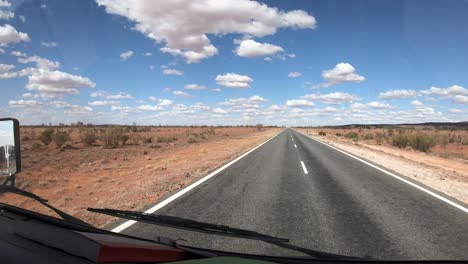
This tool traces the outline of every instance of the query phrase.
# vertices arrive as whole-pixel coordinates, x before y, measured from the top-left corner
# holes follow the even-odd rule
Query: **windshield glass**
[[[468,2],[463,0],[445,1],[323,1],[180,0],[174,1],[83,0],[61,1],[31,0],[0,0],[0,117],[13,117],[20,121],[22,172],[17,175],[16,186],[49,200],[52,205],[97,227],[147,238],[160,236],[185,239],[186,245],[237,252],[286,256],[303,254],[258,241],[220,236],[133,222],[85,210],[89,207],[138,211],[178,217],[254,231],[271,236],[289,239],[292,245],[335,254],[384,259],[468,259],[468,75]],[[1,194],[0,201],[43,213],[53,213],[38,203],[15,195]]]

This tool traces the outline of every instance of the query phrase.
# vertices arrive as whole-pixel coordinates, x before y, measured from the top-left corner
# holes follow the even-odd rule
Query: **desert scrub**
[[[354,141],[357,141],[359,138],[358,134],[355,132],[349,132],[345,134],[344,137],[351,139]]]
[[[392,145],[397,147],[400,148],[404,148],[408,146],[410,141],[408,136],[407,135],[399,134],[394,136],[393,135],[392,141]]]
[[[80,138],[83,143],[87,146],[92,146],[96,141],[97,140],[96,131],[92,130],[81,130],[80,133]]]
[[[322,131],[318,131],[320,132],[318,134],[321,136],[326,136],[326,132]]]
[[[410,138],[410,146],[414,149],[424,152],[429,152],[431,148],[435,146],[436,144],[436,139],[435,137],[428,134],[427,134],[417,133],[419,134],[412,135]]]
[[[118,147],[120,141],[123,134],[123,128],[121,127],[109,127],[111,128],[106,128],[102,134],[100,135],[100,139],[103,143],[106,148],[113,148]]]
[[[54,129],[50,128],[45,128],[40,134],[40,141],[45,145],[49,145],[52,141],[52,140],[54,133]]]
[[[189,136],[187,142],[188,143],[192,144],[193,143],[198,143],[198,140],[193,136]]]
[[[68,132],[64,131],[57,131],[56,133],[52,135],[52,139],[55,144],[59,147],[61,147],[66,142],[70,140],[70,136],[69,136]]]

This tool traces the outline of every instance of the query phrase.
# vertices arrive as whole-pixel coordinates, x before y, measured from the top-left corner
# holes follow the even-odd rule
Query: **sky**
[[[293,1],[203,0],[198,1],[180,0],[169,1],[89,0],[45,1],[0,0],[0,116],[18,118],[23,125],[68,123],[79,121],[96,124],[183,125],[252,125],[313,126],[324,125],[468,121],[468,69],[468,0],[438,1],[378,1],[327,1],[315,0]]]

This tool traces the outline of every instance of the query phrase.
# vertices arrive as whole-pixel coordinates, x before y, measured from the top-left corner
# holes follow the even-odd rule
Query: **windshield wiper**
[[[92,227],[91,225],[58,209],[47,203],[49,201],[38,196],[33,193],[25,191],[13,186],[1,185],[0,186],[0,193],[12,193],[20,195],[26,197],[30,198],[40,203],[53,211],[63,219],[70,222],[81,225],[84,225],[88,227]]]
[[[279,238],[263,234],[253,231],[229,227],[229,226],[206,223],[178,217],[162,215],[156,215],[133,211],[129,211],[110,209],[87,208],[87,210],[92,212],[104,214],[121,218],[124,218],[140,222],[181,229],[211,234],[234,237],[272,242],[289,242],[289,240],[284,238]]]
[[[245,230],[222,225],[211,224],[173,216],[147,214],[142,212],[111,209],[87,208],[88,211],[99,213],[146,223],[174,228],[187,230],[204,233],[247,239],[258,240],[283,248],[303,253],[312,257],[321,259],[346,260],[355,260],[361,258],[340,255],[308,249],[289,244],[289,239],[283,238],[279,238],[263,234],[253,231]],[[189,248],[184,246],[179,246],[182,248]]]

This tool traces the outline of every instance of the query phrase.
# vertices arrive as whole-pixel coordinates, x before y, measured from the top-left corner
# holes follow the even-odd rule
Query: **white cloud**
[[[468,104],[468,96],[460,95],[455,95],[453,98],[453,102],[459,104]]]
[[[25,57],[28,56],[24,53],[19,51],[13,51],[12,50],[11,55],[18,57]]]
[[[13,18],[14,18],[15,14],[13,12],[6,10],[4,10],[0,9],[0,19],[3,20],[9,20]]]
[[[104,91],[97,91],[90,94],[91,97],[95,97],[109,99],[134,99],[132,98],[134,97],[129,94],[124,92],[120,92],[116,94],[109,94],[108,92]]]
[[[0,64],[0,73],[7,72],[15,68],[16,67],[15,65],[7,64]]]
[[[185,97],[192,97],[192,95],[182,91],[173,91],[172,93],[175,95]]]
[[[173,101],[168,99],[158,99],[159,105],[162,106],[169,106],[173,104]]]
[[[326,107],[321,110],[328,113],[336,112],[339,110],[333,107]]]
[[[292,54],[287,54],[287,56],[291,58],[295,58],[296,56],[296,54],[290,53]]]
[[[118,105],[121,103],[118,101],[94,101],[92,102],[88,102],[88,105],[95,106],[107,106],[114,105]]]
[[[269,61],[267,62],[274,60],[270,57],[266,57],[265,56],[264,61]]]
[[[157,101],[158,100],[157,97],[153,96],[149,96],[148,99],[152,101]]]
[[[448,109],[449,114],[450,113],[453,113],[458,114],[459,113],[463,113],[464,111],[460,109]]]
[[[57,42],[41,42],[41,45],[49,48],[52,47],[56,47],[58,46]]]
[[[168,75],[180,75],[178,76],[184,75],[184,72],[179,70],[173,69],[164,69],[163,72],[163,74]]]
[[[389,100],[396,99],[401,99],[405,98],[414,97],[418,96],[418,92],[414,90],[388,90],[390,91],[386,91],[379,94],[379,98],[384,99],[391,99]]]
[[[235,109],[253,109],[260,108],[260,104],[267,101],[266,100],[266,99],[260,96],[255,95],[248,98],[239,98],[229,99],[219,103],[219,105],[230,106]]]
[[[372,101],[374,102],[369,102],[367,105],[373,108],[378,109],[388,109],[392,108],[392,106],[386,103],[379,102],[377,101]]]
[[[299,99],[301,100],[287,100],[286,105],[289,107],[311,107],[315,105],[314,103],[303,99]]]
[[[220,108],[215,108],[211,111],[214,113],[219,114],[226,114],[229,113],[225,110]]]
[[[39,106],[43,105],[35,100],[24,100],[20,99],[22,100],[16,100],[18,101],[12,100],[8,101],[8,103],[11,107],[24,108],[32,108],[41,107]]]
[[[22,22],[23,23],[27,22],[26,21],[26,17],[22,15],[20,15],[19,18]]]
[[[255,41],[251,39],[247,39],[245,40],[241,40],[239,45],[235,51],[238,56],[243,57],[253,57],[271,55],[275,54],[278,52],[282,52],[283,48],[282,47],[267,43],[260,43]],[[235,43],[237,42],[239,41],[235,41]]]
[[[30,40],[29,36],[25,33],[21,32],[19,32],[12,26],[8,24],[6,24],[2,26],[0,24],[0,46],[6,46],[12,43],[25,42],[29,42]]]
[[[134,52],[131,50],[124,52],[120,54],[120,56],[121,60],[125,61],[127,60],[134,55]]]
[[[241,75],[234,73],[226,73],[228,74],[221,75],[217,75],[215,79],[218,85],[220,85],[231,88],[248,88],[250,87],[250,83],[253,82],[253,79],[246,75]]]
[[[38,68],[46,70],[52,70],[56,69],[60,67],[60,63],[56,61],[52,61],[48,59],[40,57],[35,55],[35,56],[26,57],[25,58],[26,54],[19,52],[14,56],[19,55],[25,55],[23,56],[18,56],[18,62],[24,64],[31,63],[35,63]]]
[[[323,94],[310,94],[302,96],[301,98],[304,99],[312,101],[318,101],[327,104],[339,104],[347,102],[353,102],[359,100],[359,97],[347,93],[341,92],[333,92],[335,93]]]
[[[306,28],[314,28],[316,22],[314,17],[301,10],[295,10],[286,12],[255,1],[243,0],[230,0],[221,2],[217,0],[195,1],[186,0],[174,1],[160,1],[144,0],[136,4],[130,1],[122,0],[96,0],[99,5],[105,6],[107,12],[113,14],[124,16],[135,23],[135,29],[159,43],[164,43],[165,47],[160,48],[162,52],[184,57],[188,63],[195,63],[219,53],[216,47],[212,45],[208,35],[242,34],[260,37],[275,34],[278,28],[290,27],[295,29]]]
[[[333,69],[322,71],[322,77],[326,80],[323,83],[313,86],[313,88],[319,88],[328,87],[339,84],[347,82],[352,82],[359,83],[365,80],[365,77],[361,76],[357,74],[355,68],[351,64],[342,62],[337,64]]]
[[[301,73],[299,72],[290,72],[288,75],[288,77],[293,78],[295,78],[301,76]]]
[[[32,73],[28,78],[28,82],[25,88],[31,91],[37,91],[42,93],[61,94],[78,94],[78,88],[94,88],[96,84],[89,79],[81,76],[74,75],[56,70],[52,71],[39,69]]]
[[[7,0],[0,0],[0,7],[10,7],[11,5],[11,3]]]
[[[192,105],[189,107],[195,110],[206,111],[207,111],[211,109],[211,107],[203,103],[199,102],[197,103]]]
[[[468,96],[468,89],[458,85],[454,85],[447,88],[444,88],[432,87],[426,90],[422,90],[420,94],[427,95],[431,95],[448,96],[452,96],[461,95]]]
[[[219,88],[215,88],[213,89],[212,90],[212,91],[216,92],[220,92],[223,91]]]
[[[146,111],[160,111],[164,109],[163,107],[156,105],[142,105],[138,106],[138,109]]]
[[[148,57],[152,56],[152,53],[151,52],[147,52],[143,54],[144,56]]]
[[[418,100],[413,100],[411,103],[412,106],[417,107],[425,105],[420,101]]]
[[[185,89],[192,90],[202,90],[206,89],[206,87],[202,85],[194,84],[189,84],[185,86]]]

